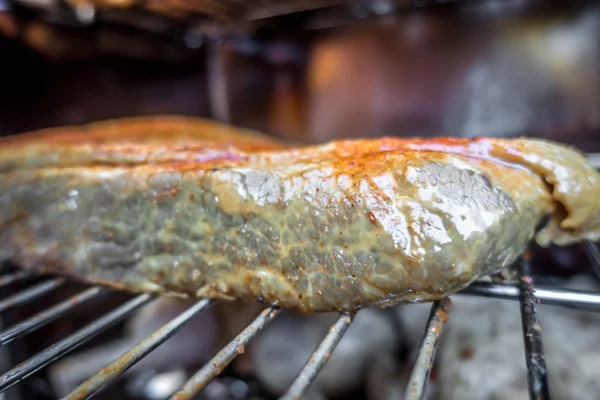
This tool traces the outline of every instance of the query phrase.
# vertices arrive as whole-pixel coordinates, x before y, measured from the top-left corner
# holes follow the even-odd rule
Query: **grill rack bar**
[[[60,341],[28,359],[4,374],[0,378],[0,392],[10,388],[21,380],[31,375],[47,365],[51,362],[72,350],[118,322],[135,310],[152,300],[153,296],[149,294],[141,294],[91,323]]]
[[[328,333],[318,346],[286,392],[279,400],[298,400],[314,380],[320,371],[324,366],[339,343],[353,321],[356,314],[342,314],[330,329]]]
[[[0,345],[4,345],[9,343],[16,338],[23,335],[38,329],[67,313],[77,306],[100,295],[108,292],[108,290],[98,287],[92,287],[57,304],[52,307],[41,312],[19,323],[0,333]]]
[[[26,289],[1,301],[0,302],[0,313],[4,312],[9,309],[15,307],[25,304],[54,290],[66,282],[65,278],[58,278],[56,279],[51,279],[40,283],[32,287]]]
[[[414,366],[404,394],[404,399],[409,400],[420,400],[424,395],[431,368],[433,364],[442,328],[448,317],[448,312],[451,302],[448,297],[440,301],[435,301],[432,306],[431,311],[426,324],[424,333],[419,348],[416,362]]]
[[[158,330],[150,335],[136,346],[124,354],[109,365],[100,370],[70,393],[63,399],[70,400],[86,399],[91,397],[103,388],[111,383],[127,370],[167,340],[172,337],[175,333],[200,312],[208,308],[214,304],[214,300],[203,299],[192,306]]]
[[[528,279],[525,265],[521,282],[498,284],[476,282],[456,294],[516,300],[521,301],[524,338],[527,346],[527,328],[537,323],[533,308],[533,321],[531,310],[522,308],[526,301],[532,308],[539,299],[546,304],[600,312],[600,293],[576,291],[539,287],[533,288]],[[154,295],[142,294],[29,359],[0,377],[0,393],[22,380],[124,318],[153,299]],[[172,395],[171,400],[189,399],[202,390],[240,353],[244,351],[244,346],[280,312],[280,307],[273,306],[266,309],[243,331],[185,384],[181,390]],[[68,395],[65,399],[78,399],[91,397],[174,334],[169,334],[169,327],[177,326],[177,320],[185,319],[187,313],[195,315],[212,304],[211,300],[201,300],[132,349],[100,372],[122,361],[124,365],[117,368],[114,373],[93,375],[88,381],[95,379],[94,387],[82,394],[76,394],[77,389]],[[450,304],[449,298],[434,303],[426,327],[410,382],[419,382],[416,386],[419,390],[407,399],[414,400],[422,398],[430,369],[434,359],[441,327],[445,321],[444,311]],[[352,322],[354,315],[341,315],[297,377],[294,383],[281,399],[299,398],[318,374]],[[92,296],[95,286],[68,299],[41,313],[42,315],[57,308],[61,312],[50,317],[56,318],[68,312],[74,305],[66,307],[66,303],[76,298]],[[531,374],[531,358],[538,354],[542,354],[541,340],[526,353],[528,370]],[[11,283],[32,276],[28,274],[18,274],[13,273],[0,278],[0,283],[7,280]],[[18,330],[18,335],[25,334],[49,322],[42,318],[41,325],[34,324],[32,329]],[[30,321],[26,320],[0,334],[0,339],[7,333]],[[60,279],[50,279],[51,285],[58,287]],[[531,398],[535,400],[549,399],[549,397],[535,397],[533,393]],[[427,337],[431,327],[437,335]],[[531,385],[535,377],[530,378]],[[37,285],[20,293],[39,286]],[[61,305],[67,308],[60,309]]]
[[[600,293],[584,291],[566,290],[550,288],[543,286],[535,286],[535,298],[542,304],[557,306],[581,310],[600,312]],[[514,300],[519,300],[520,292],[518,283],[510,284],[505,284],[482,282],[474,282],[469,286],[456,294],[457,295],[479,296],[491,298]]]
[[[33,276],[34,275],[30,272],[26,271],[18,271],[5,275],[0,278],[0,289],[5,287],[11,284],[19,281],[24,280]]]
[[[535,308],[536,298],[535,298],[533,285],[529,269],[529,259],[523,258],[520,263],[521,280],[519,301],[521,314],[523,338],[525,347],[525,355],[528,374],[528,387],[531,400],[546,400],[550,399],[547,375],[547,371],[543,349],[541,333],[541,326],[536,313]]]
[[[258,317],[226,346],[210,361],[187,381],[182,388],[171,396],[169,400],[188,400],[201,391],[232,362],[237,355],[243,353],[248,342],[280,313],[281,308],[277,306],[270,306],[261,312]]]

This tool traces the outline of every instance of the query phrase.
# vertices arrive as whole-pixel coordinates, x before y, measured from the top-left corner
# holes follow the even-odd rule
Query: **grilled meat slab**
[[[258,299],[307,312],[350,311],[363,307],[435,300],[458,291],[475,280],[512,264],[534,237],[542,246],[600,239],[600,175],[578,151],[556,143],[533,139],[396,139],[338,141],[317,145],[291,145],[254,133],[203,120],[173,117],[156,117],[108,121],[81,127],[57,128],[0,140],[0,258],[10,259],[30,270],[68,275],[84,281],[137,292],[153,292],[172,296],[251,300]]]

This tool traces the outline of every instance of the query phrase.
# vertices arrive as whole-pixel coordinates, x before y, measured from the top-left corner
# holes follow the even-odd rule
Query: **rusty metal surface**
[[[109,365],[99,371],[72,391],[65,399],[70,400],[89,398],[116,379],[128,369],[175,334],[181,328],[195,316],[199,313],[212,305],[215,302],[204,298],[192,306],[141,342],[136,346]]]
[[[534,390],[533,399],[546,399],[544,392],[545,378],[541,335],[533,306],[537,299],[543,299],[544,303],[574,307],[573,303],[600,311],[600,294],[537,288],[534,297],[532,284],[525,273],[521,286],[518,281],[500,284],[475,283],[468,289],[459,293],[516,300],[521,300],[530,384]],[[141,295],[16,367],[0,378],[0,391],[3,391],[68,352],[136,309],[151,300],[151,296]],[[70,399],[89,398],[170,337],[185,322],[209,305],[207,300],[202,300],[152,335],[80,386],[65,398]],[[247,343],[280,312],[278,306],[265,309],[249,326],[224,348],[177,392],[171,399],[190,399],[205,388],[211,380],[222,372],[238,354],[242,354]],[[430,370],[433,363],[441,329],[447,317],[450,300],[446,299],[433,304],[407,390],[406,398],[410,400],[423,398]],[[353,315],[342,315],[337,321],[303,368],[282,399],[298,399],[304,394],[329,358],[353,320]],[[74,303],[93,296],[97,288],[92,288],[64,301]],[[19,329],[19,325],[8,330]],[[29,333],[26,328],[22,333]],[[5,334],[0,334],[2,341]]]
[[[192,399],[195,395],[203,390],[211,381],[215,377],[221,373],[233,360],[237,355],[243,353],[248,342],[274,318],[278,315],[281,310],[278,306],[271,306],[263,311],[258,317],[225,347],[210,361],[184,384],[182,388],[170,397],[170,400],[187,400]]]
[[[349,327],[353,321],[356,314],[342,314],[331,328],[326,336],[316,349],[284,395],[281,398],[281,400],[293,400],[300,399],[303,394],[314,380],[320,371],[328,360]]]
[[[543,400],[550,399],[548,380],[548,373],[543,348],[541,326],[535,310],[535,305],[537,301],[534,291],[533,283],[529,273],[529,264],[528,260],[525,256],[521,263],[520,306],[525,353],[528,375],[528,381],[530,400]]]
[[[448,312],[451,302],[448,297],[439,301],[434,302],[432,306],[430,315],[427,322],[423,338],[420,344],[416,361],[403,397],[407,400],[419,400],[423,398],[431,369],[434,361],[441,330],[448,317]]]

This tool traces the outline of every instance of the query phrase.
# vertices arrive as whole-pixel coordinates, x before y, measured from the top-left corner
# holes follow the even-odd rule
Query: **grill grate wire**
[[[5,300],[0,301],[0,313],[4,312],[14,307],[17,307],[30,302],[52,291],[65,283],[65,279],[60,278],[58,279],[53,279],[42,282],[5,299]]]
[[[193,398],[193,396],[201,391],[232,362],[235,357],[245,351],[245,347],[249,342],[253,338],[277,316],[281,310],[278,306],[272,306],[262,311],[260,315],[237,336],[228,344],[210,361],[185,383],[181,389],[170,397],[171,400],[185,400]]]
[[[545,287],[534,288],[528,270],[528,263],[525,259],[520,266],[521,280],[516,282],[498,283],[476,282],[456,294],[514,300],[520,302],[530,394],[532,400],[550,400],[540,327],[535,311],[535,304],[540,301],[548,304],[562,307],[600,311],[600,293],[564,290]],[[0,393],[6,390],[125,318],[157,297],[149,294],[142,294],[137,296],[74,333],[37,354],[0,376]],[[64,398],[70,400],[90,398],[115,380],[128,369],[167,340],[196,315],[215,304],[213,300],[202,299],[103,369],[99,371]],[[243,352],[246,345],[254,337],[278,315],[281,309],[275,305],[267,308],[249,325],[211,360],[184,384],[182,388],[171,396],[170,400],[184,400],[192,398],[201,391],[232,362],[235,357]],[[433,303],[406,392],[405,399],[416,400],[423,398],[441,331],[447,317],[447,311],[451,303],[447,298]],[[306,363],[281,400],[299,399],[321,370],[354,319],[354,314],[342,314]],[[111,291],[101,287],[92,287],[35,315],[0,333],[0,345],[4,345],[16,338],[31,332],[66,314],[79,305]],[[59,287],[64,281],[60,279],[50,279],[3,300],[0,305],[18,298],[20,305],[34,300],[41,295]],[[0,282],[10,282],[5,285],[28,279],[32,275],[17,272],[0,277]]]
[[[529,270],[529,261],[526,255],[519,263],[521,276],[520,293],[519,297],[523,336],[525,348],[525,356],[528,374],[528,384],[530,399],[535,400],[541,400],[550,399],[547,376],[547,370],[543,350],[541,331],[541,326],[536,314],[535,307],[536,299],[532,282]]]
[[[21,363],[4,374],[0,378],[0,392],[4,391],[69,352],[115,324],[137,309],[149,302],[154,296],[147,294],[141,294],[122,305],[81,329],[58,342]]]
[[[7,274],[0,278],[0,288],[3,288],[17,282],[25,280],[33,276],[33,274],[27,271],[20,271],[8,274]]]
[[[538,301],[548,305],[553,305],[567,308],[592,311],[600,312],[600,293],[571,290],[566,290],[541,286],[535,286],[535,297]],[[511,284],[505,283],[501,283],[476,282],[459,292],[462,295],[476,296],[500,299],[515,300],[519,300],[520,290],[518,283]]]
[[[451,303],[449,297],[442,300],[434,302],[431,309],[417,355],[417,359],[405,391],[404,399],[409,400],[418,400],[422,398],[425,390],[431,367],[434,360],[438,342],[443,324],[447,321],[448,314],[447,313]]]
[[[596,293],[534,286],[529,275],[528,260],[522,260],[520,264],[521,281],[501,283],[476,282],[461,291],[461,295],[476,296],[519,301],[530,397],[533,400],[550,400],[540,325],[535,310],[535,305],[538,301],[551,305],[600,312],[600,294]],[[153,295],[141,294],[37,354],[0,376],[0,394],[11,387],[125,318],[154,299]],[[215,301],[204,299],[195,304],[73,390],[65,399],[70,400],[90,398],[112,382],[128,369],[167,340],[196,315],[213,305]],[[233,361],[249,342],[278,315],[281,309],[275,305],[267,308],[249,325],[211,360],[186,382],[182,388],[171,396],[169,400],[188,400],[201,391]],[[442,328],[447,319],[447,311],[451,303],[449,297],[433,303],[405,393],[405,400],[418,400],[424,397],[431,367],[433,363]],[[354,319],[354,314],[342,314],[308,360],[281,400],[299,399],[326,363]],[[79,305],[108,292],[108,288],[92,287],[62,302],[15,325],[0,333],[0,346],[37,329],[66,314]],[[56,289],[65,283],[65,279],[59,278],[45,281],[0,301],[0,313],[32,301]],[[584,242],[583,247],[596,275],[600,278],[600,250],[592,242]],[[36,275],[26,271],[18,271],[0,277],[0,289],[30,278]],[[227,99],[218,98],[227,79],[222,73],[218,80],[220,86],[210,90],[212,108],[216,103],[226,104]],[[600,153],[586,155],[596,168],[600,168]],[[214,111],[224,122],[228,122],[227,111],[218,112]],[[211,68],[213,77],[222,66]]]
[[[123,373],[137,362],[159,346],[171,337],[182,327],[200,312],[210,307],[214,303],[212,300],[204,299],[201,300],[148,337],[118,359],[98,372],[80,385],[73,392],[64,398],[69,400],[89,398],[116,379]]]
[[[287,391],[280,399],[285,400],[300,399],[302,395],[312,382],[328,360],[354,319],[355,314],[342,314],[331,328],[329,332],[306,363]]]
[[[9,343],[14,339],[27,333],[33,332],[72,310],[76,306],[110,291],[99,287],[92,287],[59,303],[52,307],[25,320],[0,333],[0,345],[4,345]]]

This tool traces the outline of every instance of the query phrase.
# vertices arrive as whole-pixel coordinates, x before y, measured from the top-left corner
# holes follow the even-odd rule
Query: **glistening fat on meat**
[[[0,257],[12,259],[25,268],[70,276],[135,292],[146,291],[175,296],[251,300],[257,299],[308,312],[349,311],[359,308],[438,299],[460,290],[475,280],[510,265],[533,238],[543,245],[600,239],[600,174],[574,148],[536,139],[399,139],[343,140],[310,146],[278,142],[263,135],[202,120],[173,117],[157,117],[109,121],[81,127],[59,128],[2,139],[0,143]],[[551,220],[536,234],[537,227],[549,215]]]

